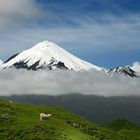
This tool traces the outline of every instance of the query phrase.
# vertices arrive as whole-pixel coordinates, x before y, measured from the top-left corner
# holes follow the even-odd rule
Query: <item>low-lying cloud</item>
[[[100,72],[83,72],[61,71],[37,71],[13,70],[2,70],[4,71],[0,71],[0,96],[4,95],[4,96],[16,94],[17,95],[26,94],[24,95],[33,94],[54,95],[68,94],[75,93],[79,93],[87,95],[91,95],[106,96],[106,97],[111,96],[123,96],[140,95],[140,79],[138,78],[131,78],[123,76],[114,75],[110,76]]]
[[[140,73],[140,64],[137,60],[137,62],[134,62],[132,68],[133,70]]]

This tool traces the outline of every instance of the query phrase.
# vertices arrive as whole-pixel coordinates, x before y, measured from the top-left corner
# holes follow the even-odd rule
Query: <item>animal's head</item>
[[[48,117],[52,116],[52,114],[48,114],[47,113]]]

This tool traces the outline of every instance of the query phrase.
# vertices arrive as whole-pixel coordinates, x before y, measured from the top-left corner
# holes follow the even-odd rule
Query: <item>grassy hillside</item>
[[[136,96],[122,97],[124,96],[118,97],[106,97],[90,95],[73,94],[69,94],[67,95],[54,96],[40,95],[13,95],[7,98],[16,102],[17,103],[24,103],[28,104],[28,103],[32,104],[45,105],[53,105],[62,107],[69,111],[84,117],[85,118],[90,121],[95,122],[98,124],[108,124],[113,121],[119,118],[122,118],[140,126],[140,96]]]
[[[123,119],[118,119],[112,122],[112,123],[107,126],[107,128],[108,128],[114,131],[118,134],[126,137],[127,140],[140,140],[140,127],[133,124]]]
[[[122,119],[118,119],[114,121],[108,125],[108,129],[109,128],[115,131],[119,131],[123,129],[125,129],[129,130],[134,128],[138,128],[138,127],[126,120]]]
[[[91,123],[71,113],[67,112],[60,108],[54,107],[43,106],[27,105],[18,104],[10,103],[9,101],[3,100],[0,99],[0,140],[127,140],[123,137],[125,136],[120,136],[120,135],[113,131],[98,125],[94,124]],[[49,120],[39,121],[39,115],[41,112],[53,114],[51,118]],[[75,122],[76,126],[73,126]]]

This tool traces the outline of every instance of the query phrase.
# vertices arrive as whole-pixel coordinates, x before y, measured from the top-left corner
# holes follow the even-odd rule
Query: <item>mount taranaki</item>
[[[120,67],[109,69],[108,69],[101,67],[95,65],[85,61],[71,54],[60,47],[56,44],[52,42],[46,41],[44,41],[37,44],[31,48],[20,52],[11,56],[4,62],[0,64],[0,69],[14,68],[19,69],[36,70],[42,69],[51,70],[58,70],[56,69],[63,70],[83,71],[97,71],[104,72],[109,74],[113,73],[117,73],[125,75],[132,77],[137,77],[136,71],[135,71],[130,67],[126,66],[124,67]]]

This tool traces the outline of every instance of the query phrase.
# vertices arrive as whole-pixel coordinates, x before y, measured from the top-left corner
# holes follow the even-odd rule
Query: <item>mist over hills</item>
[[[140,130],[136,125],[140,125],[140,0],[52,0],[0,0],[0,140],[34,140],[39,140],[43,139],[48,140],[134,140],[140,140]],[[47,123],[39,121],[39,113],[53,113],[52,117]],[[81,119],[77,116],[70,113],[72,112],[86,119]],[[59,108],[59,106],[69,111],[67,112]],[[5,101],[1,97],[9,99]]]
[[[133,77],[138,77],[139,69],[139,63],[136,63],[133,67],[127,66],[108,69],[101,67],[95,65],[85,61],[71,54],[64,50],[56,44],[52,42],[45,41],[39,43],[30,49],[21,52],[14,55],[10,57],[5,61],[1,62],[0,69],[0,86],[1,96],[6,96],[12,100],[19,103],[29,103],[46,105],[50,105],[61,106],[90,120],[99,123],[104,124],[112,121],[121,117],[137,124],[139,124],[139,120],[140,116],[139,112],[140,104],[139,102],[140,98],[140,93],[139,78],[130,78]],[[72,94],[75,93],[81,93],[84,95],[78,94]]]

